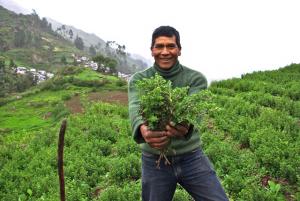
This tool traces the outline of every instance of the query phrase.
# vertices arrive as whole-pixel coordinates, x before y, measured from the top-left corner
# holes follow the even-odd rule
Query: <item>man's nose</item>
[[[161,52],[161,54],[169,54],[169,51],[167,47],[165,46],[164,46]]]

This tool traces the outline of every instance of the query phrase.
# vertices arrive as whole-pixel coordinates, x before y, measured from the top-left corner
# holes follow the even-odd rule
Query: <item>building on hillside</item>
[[[16,73],[19,74],[25,74],[27,72],[27,68],[25,67],[19,66],[21,67],[17,67],[16,69]]]
[[[126,74],[119,72],[118,73],[118,77],[124,79],[128,82],[131,76],[131,74]]]
[[[47,72],[44,70],[40,70],[37,72],[41,75],[42,75],[46,76]]]
[[[46,77],[47,75],[48,80],[49,79],[54,77],[54,74],[52,73],[47,72]]]
[[[44,81],[53,77],[54,77],[54,74],[52,73],[47,72],[44,70],[38,70],[37,72],[37,70],[33,68],[29,68],[20,66],[18,67],[16,67],[15,72],[18,74],[26,75],[24,74],[29,73],[33,75],[33,79],[36,79],[38,84],[39,83],[40,83]]]

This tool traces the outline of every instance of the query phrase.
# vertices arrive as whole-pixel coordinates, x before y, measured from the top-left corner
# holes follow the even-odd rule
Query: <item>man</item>
[[[139,99],[135,85],[136,81],[145,78],[149,78],[158,73],[165,79],[171,81],[173,87],[182,87],[189,86],[189,94],[193,94],[203,89],[207,88],[207,82],[205,77],[200,73],[184,66],[179,63],[178,58],[181,54],[180,36],[177,30],[169,26],[161,26],[154,30],[152,37],[151,51],[155,61],[153,66],[141,72],[134,74],[129,83],[129,112],[133,133],[134,140],[141,145],[142,153],[142,199],[145,201],[171,201],[175,192],[177,183],[178,183],[197,201],[209,200],[214,201],[228,200],[224,191],[208,159],[203,153],[200,147],[199,131],[191,125],[181,124],[175,125],[171,123],[162,131],[151,131],[144,122],[139,112]],[[168,151],[165,156],[171,164],[161,162],[158,169],[156,163],[159,157],[160,151],[166,146],[168,146]]]

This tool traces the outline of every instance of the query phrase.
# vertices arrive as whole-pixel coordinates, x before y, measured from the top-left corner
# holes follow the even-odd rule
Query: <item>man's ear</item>
[[[181,48],[178,52],[178,56],[181,56]]]

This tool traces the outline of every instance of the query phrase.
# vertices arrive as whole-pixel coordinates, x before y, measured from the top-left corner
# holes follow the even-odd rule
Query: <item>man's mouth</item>
[[[164,62],[168,62],[171,61],[171,58],[161,58],[160,60]]]

